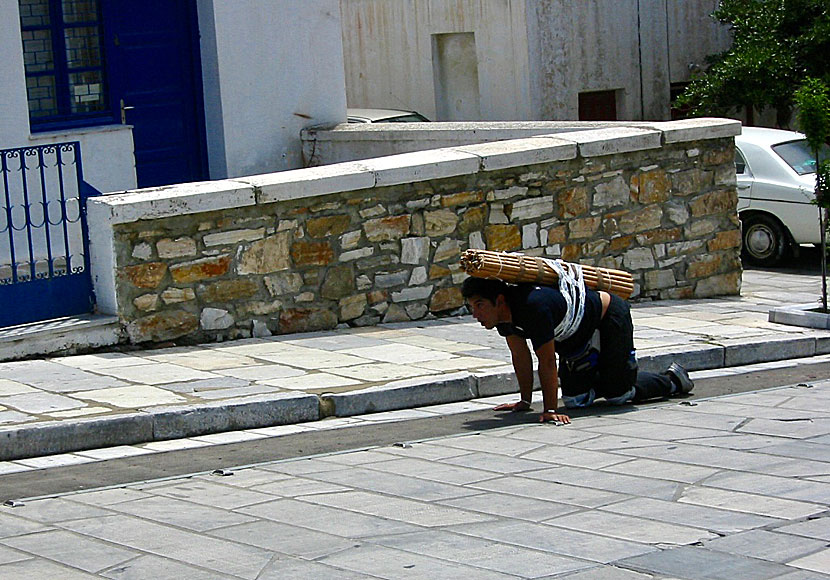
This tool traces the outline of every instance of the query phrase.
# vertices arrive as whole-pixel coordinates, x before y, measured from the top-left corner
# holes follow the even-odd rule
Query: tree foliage
[[[779,124],[785,126],[792,112],[794,91],[808,77],[830,80],[830,0],[721,0],[713,15],[718,21],[729,26],[733,37],[733,45],[727,51],[707,57],[708,68],[693,78],[686,90],[677,100],[677,106],[689,109],[692,114],[726,116],[749,106],[761,110],[770,106],[778,111]]]
[[[830,139],[830,87],[820,79],[808,77],[794,93],[794,101],[798,109],[797,118],[800,130],[804,133],[808,143],[814,154],[816,161],[816,179],[815,194],[816,202],[820,207],[819,214],[822,253],[821,258],[822,292],[821,296],[823,312],[827,312],[827,240],[826,242],[829,202],[828,197],[830,182],[830,162],[821,160],[820,151]]]

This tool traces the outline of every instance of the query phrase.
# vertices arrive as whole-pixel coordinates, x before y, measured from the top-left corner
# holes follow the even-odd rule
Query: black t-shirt
[[[512,325],[497,325],[497,330],[502,337],[514,334],[530,340],[535,351],[554,338],[554,330],[564,317],[567,309],[566,301],[558,289],[553,287],[530,284],[520,284],[508,287],[507,300],[512,316]],[[598,292],[586,288],[585,299],[584,317],[575,334],[567,340],[555,342],[556,351],[567,358],[581,353],[590,340],[601,320],[602,303]]]

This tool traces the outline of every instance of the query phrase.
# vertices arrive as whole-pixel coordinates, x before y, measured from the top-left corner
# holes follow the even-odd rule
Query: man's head
[[[499,323],[510,322],[512,318],[506,297],[507,289],[507,284],[499,280],[470,277],[464,280],[461,291],[474,318],[479,321],[481,325],[488,329],[492,329]]]

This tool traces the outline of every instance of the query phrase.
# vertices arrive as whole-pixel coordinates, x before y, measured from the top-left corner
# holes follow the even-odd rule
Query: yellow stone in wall
[[[521,248],[521,235],[518,226],[511,224],[498,224],[487,226],[485,230],[485,236],[487,249],[494,251],[513,251]]]
[[[160,262],[152,262],[150,263],[124,267],[124,272],[128,280],[135,286],[139,288],[156,288],[160,283],[167,271],[167,264]]]

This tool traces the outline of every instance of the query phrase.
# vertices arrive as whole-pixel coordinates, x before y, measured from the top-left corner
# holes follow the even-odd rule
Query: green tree
[[[830,204],[830,160],[822,160],[819,153],[823,146],[830,142],[830,87],[820,79],[808,77],[794,93],[794,101],[797,106],[797,118],[799,129],[804,133],[816,160],[816,181],[815,192],[816,202],[819,207],[819,216],[821,231],[822,308],[827,313],[827,264],[826,260],[827,248],[826,237],[827,233],[828,211]]]
[[[686,90],[677,100],[676,106],[689,110],[692,115],[728,116],[743,110],[775,108],[779,126],[786,127],[793,111],[794,90],[809,77],[830,80],[830,0],[721,0],[713,15],[718,21],[729,26],[733,36],[733,45],[727,51],[707,57],[707,69],[693,78]]]

